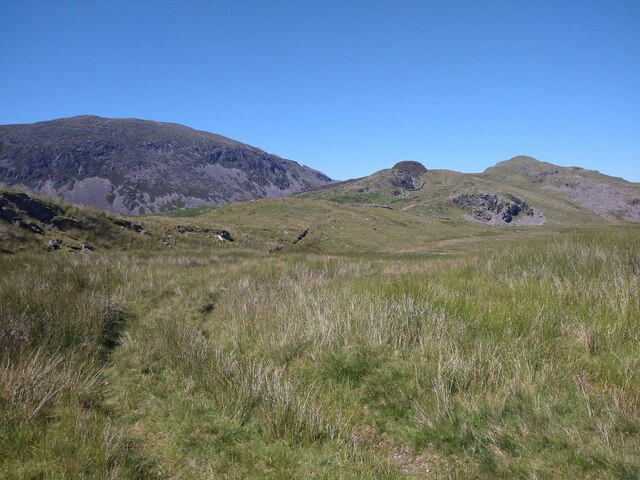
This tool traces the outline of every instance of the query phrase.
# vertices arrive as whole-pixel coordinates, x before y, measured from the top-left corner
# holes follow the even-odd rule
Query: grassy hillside
[[[104,229],[68,230],[69,242],[94,240],[96,250],[82,254],[42,248],[42,236],[5,223],[0,268],[0,478],[39,478],[283,478],[638,478],[640,474],[640,293],[640,229],[632,224],[565,226],[549,223],[539,227],[494,227],[400,211],[304,199],[280,199],[180,212],[173,216],[140,218],[149,236],[114,224],[115,218],[103,214],[95,223]],[[91,210],[64,210],[65,216],[89,221]],[[220,243],[211,234],[224,228],[235,241]],[[103,230],[110,235],[110,249],[99,243]],[[48,236],[54,228],[42,223]]]
[[[504,200],[513,195],[525,201],[542,213],[545,223],[568,226],[582,225],[614,220],[640,221],[640,185],[576,167],[561,167],[536,160],[530,157],[517,157],[508,161],[502,162],[480,174],[466,174],[445,170],[430,170],[419,175],[410,175],[396,168],[383,170],[367,177],[329,185],[315,191],[299,194],[300,198],[321,199],[354,206],[369,205],[384,206],[418,216],[434,218],[466,219],[474,208],[464,211],[454,200],[462,195],[475,194],[493,194]]]

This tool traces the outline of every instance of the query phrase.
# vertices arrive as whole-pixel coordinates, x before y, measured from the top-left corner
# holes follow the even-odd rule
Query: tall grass
[[[640,341],[640,235],[632,229],[548,237],[515,244],[499,243],[493,253],[442,258],[247,253],[199,248],[167,252],[116,253],[47,261],[38,256],[3,259],[14,280],[3,283],[1,397],[3,405],[3,472],[52,471],[71,478],[73,472],[108,472],[105,476],[179,478],[397,478],[431,476],[438,478],[588,478],[637,478],[640,474]],[[65,461],[56,442],[66,445],[50,428],[67,424],[69,438],[93,438]],[[44,460],[22,452],[35,450],[48,452]],[[81,419],[71,428],[68,418]]]
[[[102,405],[104,379],[103,375],[109,353],[116,345],[125,321],[125,312],[115,291],[120,282],[118,268],[103,258],[63,255],[26,254],[12,257],[0,257],[2,276],[0,280],[0,461],[0,473],[3,478],[119,478],[124,472],[133,473],[137,468],[129,460],[129,444],[119,433]]]

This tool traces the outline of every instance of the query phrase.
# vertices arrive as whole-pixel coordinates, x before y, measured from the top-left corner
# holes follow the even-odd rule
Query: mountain
[[[610,221],[640,221],[640,184],[630,182],[577,167],[562,167],[524,156],[518,156],[487,169],[481,174],[467,174],[446,170],[429,170],[417,162],[401,162],[389,169],[382,170],[369,176],[344,182],[338,182],[299,195],[303,198],[327,200],[353,206],[386,208],[411,213],[418,216],[447,220],[462,220],[498,225],[540,225],[548,222],[567,225],[599,222],[603,219]]]
[[[134,119],[110,119],[93,116],[80,116],[32,124],[0,126],[0,185],[14,187],[46,195],[59,197],[70,202],[103,208],[121,214],[146,214],[173,210],[184,207],[228,203],[246,200],[280,197],[330,183],[329,177],[315,170],[219,135],[192,129],[181,125]]]
[[[403,161],[366,177],[335,183],[322,173],[225,137],[174,124],[132,119],[108,119],[92,116],[81,116],[33,124],[0,126],[0,186],[14,187],[80,204],[98,207],[122,214],[145,214],[175,211],[181,208],[232,203],[248,200],[283,197],[294,193],[300,199],[325,200],[352,208],[377,207],[440,221],[459,221],[493,225],[575,225],[606,221],[640,221],[640,185],[577,167],[561,167],[522,155],[500,162],[481,173],[467,174],[446,170],[430,170],[418,162]]]
[[[445,170],[430,170],[417,162],[401,162],[367,177],[329,184],[318,189],[282,198],[183,209],[139,219],[122,219],[109,214],[19,192],[0,189],[0,253],[31,249],[49,248],[52,241],[60,250],[79,251],[85,243],[98,250],[135,246],[149,248],[173,248],[210,243],[217,244],[218,235],[226,231],[234,240],[233,247],[275,251],[401,253],[413,253],[437,250],[452,251],[471,240],[490,247],[493,240],[506,236],[518,241],[546,235],[584,229],[637,226],[623,224],[640,221],[640,185],[575,167],[561,167],[526,157],[516,157],[477,174],[467,174]]]

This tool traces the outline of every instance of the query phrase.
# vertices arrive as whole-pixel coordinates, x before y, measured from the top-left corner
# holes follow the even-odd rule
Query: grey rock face
[[[326,175],[307,167],[224,137],[175,124],[132,119],[106,119],[90,115],[24,125],[0,125],[0,184],[16,187],[46,195],[60,197],[68,201],[101,208],[124,214],[141,214],[167,211],[183,207],[224,203],[263,198],[274,198],[317,187],[331,181]]]
[[[455,205],[471,214],[472,219],[498,225],[503,224],[540,224],[544,223],[544,217],[541,212],[535,209],[522,199],[512,194],[507,194],[505,198],[495,194],[485,193],[466,193],[455,196],[452,200]]]

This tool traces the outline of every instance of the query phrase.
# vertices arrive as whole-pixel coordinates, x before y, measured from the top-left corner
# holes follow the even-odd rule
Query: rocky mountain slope
[[[608,176],[596,171],[587,170],[579,167],[562,167],[545,162],[541,162],[531,157],[519,156],[489,168],[483,172],[482,177],[498,182],[506,182],[565,200],[575,204],[604,218],[636,221],[640,220],[640,184],[629,182],[622,179]]]
[[[56,196],[74,203],[98,207],[124,214],[144,214],[174,210],[181,207],[228,203],[254,199],[279,197],[327,184],[331,180],[325,175],[312,169],[225,137],[175,124],[133,119],[109,119],[92,116],[81,116],[31,124],[0,126],[0,185],[15,187],[49,196]]]

